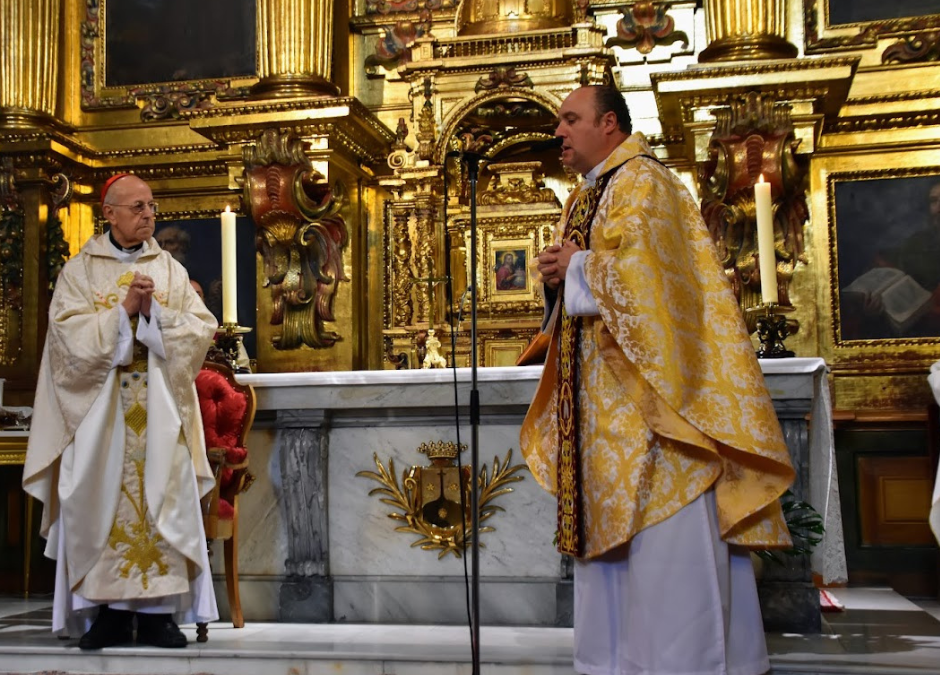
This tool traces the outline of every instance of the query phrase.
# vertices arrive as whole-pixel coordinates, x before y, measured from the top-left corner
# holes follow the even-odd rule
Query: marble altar
[[[466,622],[465,560],[410,546],[418,537],[394,530],[399,523],[387,517],[393,509],[368,493],[378,484],[355,474],[375,470],[374,453],[386,467],[392,458],[399,478],[406,467],[429,463],[416,449],[424,442],[457,441],[456,420],[459,414],[460,443],[469,443],[470,369],[240,375],[238,379],[255,387],[259,412],[250,438],[251,466],[258,480],[242,498],[240,510],[242,599],[246,620],[455,624]],[[496,530],[481,535],[481,621],[488,625],[571,625],[571,564],[553,549],[555,501],[523,470],[524,479],[495,501],[505,509],[486,522]],[[481,402],[480,461],[490,467],[512,450],[512,464],[524,464],[518,450],[518,430],[541,373],[541,366],[479,369],[478,381]],[[821,359],[789,359],[762,363],[792,455],[800,470],[794,490],[799,498],[809,498],[811,436],[807,418],[825,385],[825,365]],[[819,630],[819,607],[809,560],[799,560],[785,569],[767,572],[762,586],[765,620],[772,629]],[[822,471],[828,483],[835,473]]]

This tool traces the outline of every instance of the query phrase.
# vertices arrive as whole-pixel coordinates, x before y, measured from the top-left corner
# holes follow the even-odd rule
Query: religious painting
[[[804,15],[805,21],[806,49],[807,53],[844,50],[854,48],[875,48],[879,46],[879,39],[898,37],[900,45],[904,43],[903,34],[911,35],[940,28],[940,10],[935,0],[901,0],[889,3],[879,0],[807,0]],[[906,55],[906,50],[901,49],[895,58],[882,58],[884,62],[902,62],[916,60],[916,54]]]
[[[940,181],[940,167],[902,171],[878,171],[834,174],[830,177],[831,261],[833,266],[834,322],[837,344],[845,345],[854,341],[884,341],[897,344],[940,340]]]
[[[82,33],[92,38],[82,41],[82,103],[85,108],[104,108],[135,103],[138,98],[149,99],[160,97],[167,116],[180,109],[209,105],[209,92],[237,94],[238,87],[257,81],[256,0],[120,0],[86,0],[86,14]]]
[[[486,278],[484,286],[486,299],[491,302],[529,300],[535,300],[535,283],[529,264],[534,254],[533,242],[530,238],[508,239],[498,239],[488,236],[485,243]]]
[[[160,246],[168,252],[185,267],[196,290],[202,294],[207,307],[222,324],[222,280],[221,227],[219,218],[158,220],[154,236]],[[256,268],[255,227],[248,217],[238,217],[236,221],[237,315],[239,325],[250,328],[256,328]],[[250,358],[257,358],[255,330],[244,335],[244,344]]]
[[[531,283],[530,275],[527,266],[527,251],[523,249],[494,248],[493,252],[494,260],[492,261],[495,278],[494,290],[497,294],[507,292],[517,292],[526,290]]]

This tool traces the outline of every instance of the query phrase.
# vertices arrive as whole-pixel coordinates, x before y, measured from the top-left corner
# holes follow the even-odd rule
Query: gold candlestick
[[[794,311],[793,307],[783,306],[776,303],[763,303],[748,310],[756,313],[756,330],[760,343],[757,353],[758,358],[787,358],[795,356],[794,352],[785,348],[784,341],[790,332],[784,314]]]
[[[220,330],[216,335],[216,345],[225,355],[233,372],[237,373],[251,372],[247,367],[237,365],[241,350],[242,336],[250,332],[252,329],[248,327],[243,327],[233,323],[225,323],[220,326]]]

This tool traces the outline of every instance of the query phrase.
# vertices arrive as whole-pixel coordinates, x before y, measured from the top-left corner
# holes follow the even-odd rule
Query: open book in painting
[[[898,269],[886,267],[876,267],[864,273],[842,290],[843,294],[859,294],[861,303],[869,296],[880,298],[884,308],[884,313],[897,335],[902,335],[921,318],[930,307],[932,294],[920,285],[909,275]]]

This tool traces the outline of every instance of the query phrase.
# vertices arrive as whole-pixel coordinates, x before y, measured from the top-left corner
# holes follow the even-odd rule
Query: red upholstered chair
[[[215,539],[224,539],[224,559],[226,588],[233,626],[238,629],[244,626],[239,594],[237,545],[238,539],[238,498],[251,484],[253,477],[248,471],[248,453],[244,443],[253,422],[256,406],[255,392],[251,386],[237,383],[230,367],[207,360],[196,379],[196,388],[201,410],[209,459],[216,478],[215,488],[202,501],[204,524],[209,547]],[[207,642],[207,625],[197,623],[197,642]]]

